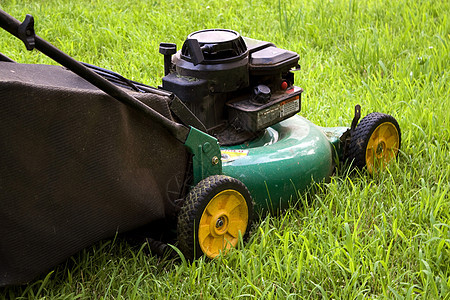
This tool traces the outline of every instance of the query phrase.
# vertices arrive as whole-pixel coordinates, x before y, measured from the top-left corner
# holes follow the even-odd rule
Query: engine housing
[[[208,132],[217,138],[222,145],[229,145],[238,144],[257,136],[266,128],[285,119],[290,117],[300,111],[302,89],[294,86],[294,79],[293,68],[299,68],[298,62],[299,58],[298,53],[278,48],[271,43],[243,37],[236,31],[225,29],[208,29],[191,33],[183,44],[181,51],[176,52],[176,44],[162,43],[159,51],[172,59],[165,59],[165,76],[162,80],[162,88],[172,92],[185,103],[188,107],[206,127]],[[170,48],[170,52],[163,50]]]

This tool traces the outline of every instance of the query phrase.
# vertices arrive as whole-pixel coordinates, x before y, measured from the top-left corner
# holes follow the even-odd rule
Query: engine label
[[[279,118],[280,114],[280,106],[276,105],[263,110],[257,113],[257,125],[258,127],[262,127],[266,124],[270,123],[277,120]]]
[[[300,108],[300,101],[299,96],[297,96],[286,100],[282,102],[277,105],[272,106],[257,113],[257,126],[261,128],[265,126],[266,124],[275,123],[282,120],[287,116],[294,113],[298,112]]]
[[[299,96],[294,97],[285,101],[281,102],[280,107],[280,117],[282,118],[290,114],[297,112],[300,108],[300,103]]]

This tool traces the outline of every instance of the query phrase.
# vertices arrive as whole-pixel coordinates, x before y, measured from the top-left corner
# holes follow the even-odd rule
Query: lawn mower
[[[28,14],[22,23],[0,10],[0,26],[24,42],[28,50],[37,49],[63,66],[21,64],[0,53],[0,96],[2,107],[0,111],[0,196],[0,286],[26,282],[60,263],[78,251],[100,240],[144,226],[160,226],[162,220],[177,232],[177,247],[189,260],[204,255],[211,259],[235,246],[248,231],[250,221],[255,212],[280,210],[292,203],[314,183],[329,180],[338,162],[349,161],[354,166],[375,173],[397,157],[402,135],[398,123],[392,116],[380,113],[370,113],[359,122],[361,107],[357,105],[350,127],[321,128],[300,116],[302,89],[294,85],[294,72],[299,69],[299,54],[279,48],[272,43],[247,38],[232,30],[218,29],[199,30],[189,35],[179,51],[174,43],[160,43],[159,52],[163,55],[165,75],[157,88],[127,79],[112,71],[77,61],[35,34],[33,17]]]

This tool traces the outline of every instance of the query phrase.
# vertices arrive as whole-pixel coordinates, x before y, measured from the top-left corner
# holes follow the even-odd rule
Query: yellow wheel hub
[[[370,137],[367,145],[366,152],[366,162],[367,168],[370,173],[376,172],[397,156],[399,144],[399,134],[395,125],[390,122],[386,122],[379,125],[374,131]]]
[[[246,230],[248,222],[248,208],[244,197],[236,190],[229,189],[221,192],[213,197],[206,207],[201,217],[199,225],[198,236],[199,243],[202,250],[208,257],[213,258],[217,256],[221,251],[225,251],[237,245],[240,231],[243,236]]]

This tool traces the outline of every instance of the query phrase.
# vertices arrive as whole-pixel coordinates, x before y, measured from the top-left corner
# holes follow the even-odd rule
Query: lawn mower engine
[[[242,37],[235,31],[223,29],[208,29],[191,33],[184,43],[181,50],[177,52],[176,44],[166,43],[160,43],[160,53],[164,55],[165,75],[162,81],[162,88],[177,95],[181,100],[196,116],[208,133],[216,137],[221,145],[235,145],[256,137],[266,128],[292,116],[300,111],[302,89],[294,86],[294,75],[291,71],[299,68],[298,62],[299,58],[297,53],[277,48],[274,44]]]

